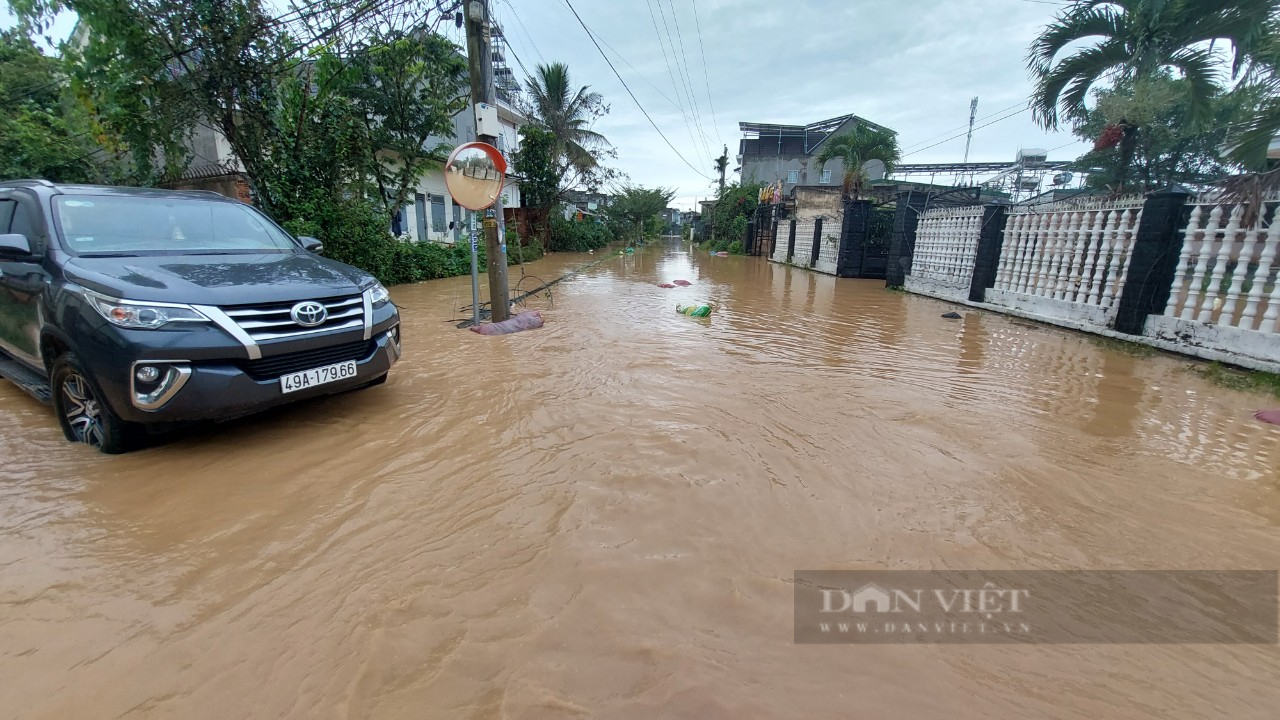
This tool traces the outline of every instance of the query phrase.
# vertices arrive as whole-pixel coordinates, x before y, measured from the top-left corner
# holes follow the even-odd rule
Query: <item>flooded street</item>
[[[1005,718],[1274,718],[1280,703],[1280,645],[795,645],[792,636],[792,573],[802,569],[1275,569],[1280,557],[1280,428],[1255,422],[1251,413],[1280,401],[1212,386],[1171,356],[1134,357],[1079,335],[977,311],[944,321],[945,303],[742,257],[709,257],[677,244],[660,244],[597,264],[557,286],[545,329],[492,339],[454,328],[471,296],[467,277],[392,288],[404,317],[405,356],[385,386],[311,402],[209,429],[140,453],[108,457],[64,441],[51,412],[6,383],[0,390],[0,718]],[[547,280],[602,256],[552,255],[529,268]],[[706,300],[722,305],[709,320],[677,316],[674,304]],[[655,283],[688,278],[691,288],[661,289]]]

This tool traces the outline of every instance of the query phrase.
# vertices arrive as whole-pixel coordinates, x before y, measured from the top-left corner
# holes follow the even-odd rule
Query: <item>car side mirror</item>
[[[32,257],[33,253],[30,241],[25,235],[19,234],[0,234],[0,256],[15,259],[26,259]]]
[[[298,238],[304,250],[312,253],[319,254],[323,251],[323,245],[321,241],[313,237],[302,236]]]

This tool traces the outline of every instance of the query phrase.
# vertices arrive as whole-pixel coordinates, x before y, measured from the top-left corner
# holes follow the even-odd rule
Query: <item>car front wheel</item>
[[[134,447],[139,434],[139,427],[120,419],[102,399],[96,388],[74,354],[66,354],[55,361],[51,378],[55,410],[64,433],[69,441],[87,444],[107,454],[116,454],[126,452]]]

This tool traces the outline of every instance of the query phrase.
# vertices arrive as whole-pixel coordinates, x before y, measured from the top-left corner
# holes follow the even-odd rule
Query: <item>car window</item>
[[[190,254],[284,252],[298,249],[291,238],[254,209],[239,203],[193,199],[87,195],[58,197],[55,206],[60,232],[69,250],[81,254]]]
[[[10,233],[9,229],[16,204],[14,200],[0,199],[0,233]]]
[[[33,207],[27,202],[14,203],[14,207],[9,232],[25,235],[33,244],[39,241],[41,234],[39,228],[39,219]]]

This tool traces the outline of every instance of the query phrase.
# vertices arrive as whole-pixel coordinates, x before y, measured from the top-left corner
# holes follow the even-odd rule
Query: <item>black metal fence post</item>
[[[870,215],[872,204],[870,200],[852,200],[844,203],[844,216],[837,259],[836,277],[861,277],[863,267],[864,247],[868,240]]]
[[[743,250],[744,254],[748,255],[752,254],[756,232],[756,222],[752,220],[748,222],[743,241]]]
[[[1183,242],[1182,229],[1187,225],[1189,210],[1186,204],[1191,195],[1180,189],[1152,193],[1145,199],[1140,224],[1136,233],[1125,282],[1120,292],[1114,330],[1129,334],[1142,334],[1148,315],[1162,313],[1168,302]]]
[[[908,191],[898,193],[894,223],[894,232],[887,261],[886,287],[902,287],[906,276],[910,273],[914,250],[919,213],[926,208],[930,197],[928,193]]]
[[[772,257],[777,244],[778,230],[779,222],[776,218],[772,223],[769,247],[763,254],[768,257]]]
[[[810,268],[815,267],[820,253],[821,245],[823,218],[818,218],[815,222],[811,254],[809,265]]]
[[[984,209],[983,219],[976,251],[975,263],[968,300],[975,302],[984,302],[986,289],[993,287],[996,281],[1003,242],[1003,233],[1007,219],[1007,207],[987,205]]]
[[[787,263],[791,263],[793,259],[795,247],[797,220],[792,219],[789,224],[788,243],[787,247],[786,260]]]

